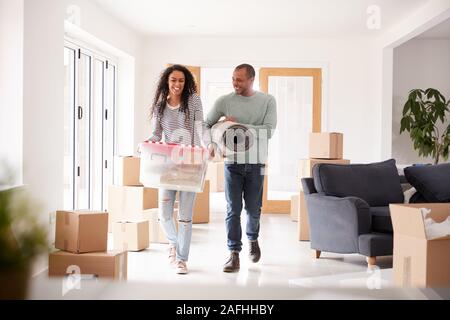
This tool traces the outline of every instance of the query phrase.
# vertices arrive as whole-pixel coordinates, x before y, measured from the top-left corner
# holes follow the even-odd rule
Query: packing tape
[[[65,224],[66,226],[70,225],[70,217],[69,213],[65,212],[67,213],[64,213],[64,218]]]
[[[402,282],[402,286],[406,287],[410,287],[411,285],[411,256],[408,256],[403,258],[403,267]]]
[[[125,266],[125,254],[127,253],[121,253],[119,256],[119,280],[124,280],[124,271],[123,273]]]

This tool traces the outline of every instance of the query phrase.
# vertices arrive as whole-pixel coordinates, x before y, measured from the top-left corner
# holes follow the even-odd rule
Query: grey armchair
[[[384,162],[369,164],[350,164],[346,165],[332,164],[318,164],[313,169],[313,178],[302,179],[302,183],[305,194],[309,220],[311,247],[315,252],[316,259],[320,257],[321,252],[348,253],[358,253],[366,256],[369,265],[375,265],[377,256],[393,255],[393,232],[389,209],[389,203],[403,203],[404,199],[400,178],[394,160],[389,160]]]

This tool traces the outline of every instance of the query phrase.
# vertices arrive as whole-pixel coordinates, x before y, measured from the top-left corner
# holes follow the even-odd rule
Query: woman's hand
[[[208,145],[209,160],[213,159],[215,156],[216,151],[217,147],[217,145],[213,142]]]
[[[140,145],[141,144],[138,144],[137,149],[137,153],[140,154],[141,154]],[[148,143],[149,141],[150,140],[145,140],[141,143]]]

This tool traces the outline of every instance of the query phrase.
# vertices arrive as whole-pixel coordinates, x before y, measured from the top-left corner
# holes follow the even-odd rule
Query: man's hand
[[[236,118],[231,116],[225,116],[227,117],[222,117],[220,121],[218,122],[228,122],[226,121],[232,122],[236,122]]]

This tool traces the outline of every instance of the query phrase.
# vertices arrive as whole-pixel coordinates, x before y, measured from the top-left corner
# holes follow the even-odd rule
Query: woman
[[[203,115],[201,100],[196,93],[197,89],[194,78],[188,69],[180,65],[173,65],[165,70],[160,78],[154,99],[151,112],[152,126],[152,136],[147,140],[155,142],[161,141],[163,134],[165,142],[172,143],[201,146]],[[176,265],[176,274],[188,274],[187,264],[191,240],[193,209],[196,193],[191,192],[179,191],[179,199],[178,232],[173,219],[174,202],[178,191],[159,189],[159,218],[163,229],[169,241],[169,262]]]

